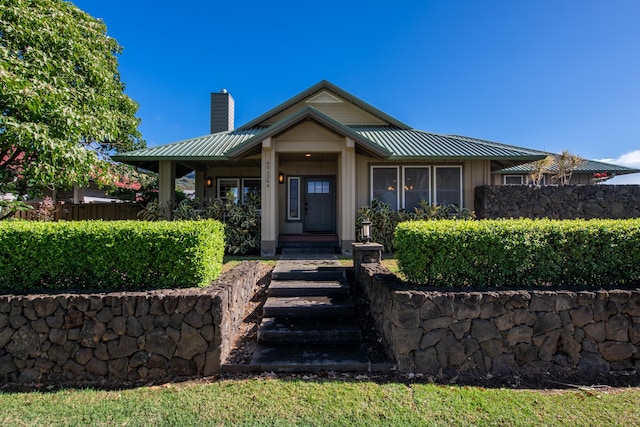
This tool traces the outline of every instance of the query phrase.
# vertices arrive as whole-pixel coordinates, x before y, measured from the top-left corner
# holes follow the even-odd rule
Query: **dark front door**
[[[316,232],[335,233],[335,180],[331,177],[306,177],[304,185],[304,232]]]

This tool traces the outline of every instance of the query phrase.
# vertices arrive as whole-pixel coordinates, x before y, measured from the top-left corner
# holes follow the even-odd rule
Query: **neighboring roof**
[[[606,172],[610,174],[621,175],[636,173],[640,173],[640,170],[593,160],[584,159],[584,161],[575,169],[574,173],[586,173],[588,174]],[[503,169],[493,172],[499,174],[529,174],[535,170],[535,165],[531,162]],[[553,173],[557,171],[557,165],[553,164],[549,166],[550,173]],[[547,153],[547,155],[556,155],[552,153]]]
[[[403,129],[410,129],[411,127],[347,92],[335,85],[325,80],[323,80],[318,83],[270,110],[253,120],[240,127],[239,129],[249,129],[260,125],[265,121],[281,112],[306,99],[315,93],[325,89],[330,91],[347,101],[388,123],[393,126]]]

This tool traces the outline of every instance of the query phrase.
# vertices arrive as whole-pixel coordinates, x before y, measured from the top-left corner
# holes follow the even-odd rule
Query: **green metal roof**
[[[456,135],[443,135],[413,129],[327,81],[322,81],[236,130],[201,136],[165,145],[142,149],[113,156],[114,160],[157,171],[159,160],[176,161],[182,172],[187,171],[198,161],[222,161],[241,158],[256,152],[264,138],[277,135],[303,120],[313,120],[337,133],[354,140],[359,150],[375,157],[393,160],[492,160],[492,167],[501,169],[497,173],[529,173],[532,167],[525,165],[513,166],[522,163],[527,163],[545,158],[549,153],[511,145]],[[297,104],[324,88],[390,124],[386,126],[347,126],[310,106],[301,108],[289,116],[270,126],[262,126],[263,122]],[[578,170],[585,172],[635,173],[640,171],[594,161],[586,161]]]
[[[393,153],[389,159],[429,159],[436,160],[455,159],[460,160],[483,159],[536,160],[542,159],[547,156],[538,151],[484,140],[450,135],[443,135],[412,129],[400,129],[392,127],[362,127],[358,126],[352,128],[358,133],[372,142],[381,146]]]
[[[585,159],[575,170],[574,173],[596,173],[605,172],[618,175],[622,175],[635,173],[639,173],[640,170],[598,161]],[[535,170],[535,165],[531,162],[503,169],[493,172],[499,174],[529,174]],[[551,173],[557,172],[557,165],[553,164],[549,167]],[[555,155],[552,153],[547,153],[547,155]]]
[[[112,157],[114,160],[124,162],[134,161],[163,160],[225,160],[229,158],[225,154],[235,147],[266,131],[269,128],[252,128],[252,129],[223,132],[198,137],[172,143],[119,154]]]

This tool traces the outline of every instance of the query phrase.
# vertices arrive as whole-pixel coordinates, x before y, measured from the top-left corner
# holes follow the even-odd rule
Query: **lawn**
[[[0,393],[0,426],[62,425],[125,425],[129,426],[228,425],[314,425],[367,426],[390,425],[640,425],[640,389],[593,389],[541,391],[497,389],[413,383],[393,383],[379,384],[368,379],[358,380],[325,379],[309,380],[290,376],[286,378],[260,378],[236,380],[222,380],[210,383],[180,383],[118,391],[66,390],[48,393]]]

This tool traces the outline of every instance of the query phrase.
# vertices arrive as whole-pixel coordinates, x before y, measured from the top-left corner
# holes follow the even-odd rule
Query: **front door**
[[[304,187],[304,232],[314,232],[335,233],[335,179],[332,177],[306,177]]]

